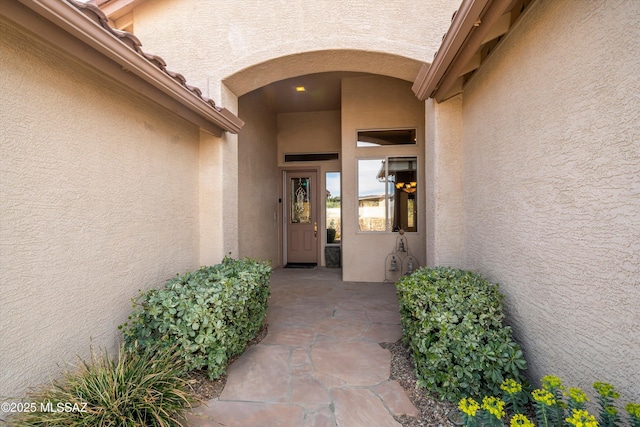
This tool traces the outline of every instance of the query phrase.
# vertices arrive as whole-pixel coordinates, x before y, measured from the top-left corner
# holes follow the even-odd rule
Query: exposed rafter
[[[506,34],[511,30],[522,14],[534,0],[464,0],[458,10],[454,15],[449,30],[445,35],[440,49],[436,53],[432,63],[423,65],[414,82],[413,91],[421,101],[431,97],[440,102],[462,92],[466,83],[476,71],[480,67]]]

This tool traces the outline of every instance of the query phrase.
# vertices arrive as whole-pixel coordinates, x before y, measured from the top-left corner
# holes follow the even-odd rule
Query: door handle
[[[317,226],[317,222],[314,222],[314,237],[317,238],[317,232],[318,228]]]

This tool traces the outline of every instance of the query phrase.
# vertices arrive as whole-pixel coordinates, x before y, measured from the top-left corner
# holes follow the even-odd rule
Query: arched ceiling
[[[247,93],[270,84],[295,77],[314,75],[320,76],[320,73],[343,72],[377,74],[401,79],[412,82],[420,69],[422,62],[413,59],[386,53],[368,51],[348,50],[324,50],[300,53],[277,58],[248,67],[234,73],[223,79],[224,84],[237,96],[241,96]]]

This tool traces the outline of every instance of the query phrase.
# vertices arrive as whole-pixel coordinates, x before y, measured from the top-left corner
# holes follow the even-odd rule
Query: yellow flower
[[[618,412],[617,408],[616,408],[612,406],[607,406],[605,409],[606,412],[611,416],[615,416]]]
[[[557,389],[561,389],[563,388],[561,379],[558,377],[550,375],[546,376],[544,376],[541,380],[544,389],[550,390]]]
[[[553,394],[547,390],[543,389],[537,389],[532,392],[532,398],[537,402],[542,403],[548,406],[552,406],[556,404],[556,400]]]
[[[576,427],[598,427],[598,423],[594,416],[590,415],[587,411],[583,410],[574,410],[572,416],[565,419],[568,423]]]
[[[626,411],[633,417],[640,419],[640,404],[634,403],[628,403],[625,407]]]
[[[534,427],[534,425],[525,415],[521,414],[515,414],[511,419],[510,423],[510,427]]]
[[[581,403],[589,401],[589,399],[587,395],[579,388],[574,388],[570,387],[564,394],[570,398],[572,400],[577,403]]]
[[[471,417],[475,417],[476,413],[480,408],[480,404],[471,398],[464,398],[460,400],[458,407],[464,413]]]
[[[610,384],[601,382],[597,382],[593,384],[593,386],[600,395],[604,397],[610,397],[614,399],[620,398],[620,394],[615,391],[613,386]]]
[[[519,383],[512,379],[507,379],[500,384],[500,388],[504,391],[509,394],[514,394],[518,393],[522,391],[522,384]]]
[[[495,397],[484,397],[482,404],[482,409],[485,410],[492,415],[499,419],[503,418],[505,414],[504,410],[505,402]]]

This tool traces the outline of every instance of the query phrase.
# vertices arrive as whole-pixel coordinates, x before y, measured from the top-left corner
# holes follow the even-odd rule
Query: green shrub
[[[269,293],[270,265],[249,259],[237,260],[227,257],[221,263],[179,276],[167,282],[164,288],[149,290],[134,301],[134,312],[129,318],[129,322],[121,326],[126,342],[130,344],[136,343],[142,347],[162,342],[169,346],[176,346],[177,351],[184,361],[186,370],[206,368],[211,379],[217,378],[224,373],[229,359],[243,352],[248,341],[255,337],[261,328],[266,314]]]
[[[506,377],[522,381],[522,371],[526,369],[526,362],[518,344],[513,341],[510,327],[503,325],[502,296],[498,291],[497,285],[491,284],[474,273],[445,267],[423,268],[397,282],[397,288],[404,342],[408,344],[413,353],[419,384],[439,394],[442,399],[457,401],[464,397],[477,397],[500,394],[500,385]]]
[[[48,387],[30,394],[28,401],[24,403],[30,412],[22,412],[9,419],[9,425],[15,427],[58,427],[69,426],[86,427],[129,426],[141,427],[145,426],[164,427],[182,426],[184,410],[190,408],[195,399],[190,393],[188,383],[179,376],[182,369],[182,361],[170,348],[150,347],[144,350],[134,349],[130,351],[122,346],[117,360],[111,359],[106,352],[102,355],[93,354],[90,362],[82,361],[78,369],[65,372],[61,381],[53,383]]]

